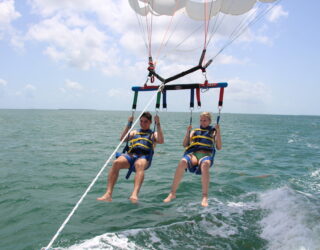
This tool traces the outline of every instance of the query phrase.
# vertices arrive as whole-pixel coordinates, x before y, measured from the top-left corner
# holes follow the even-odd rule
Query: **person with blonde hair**
[[[169,202],[176,198],[176,192],[181,181],[185,171],[187,171],[201,175],[202,189],[202,198],[201,205],[207,208],[208,204],[208,192],[210,180],[210,176],[209,169],[213,164],[214,154],[216,149],[220,150],[222,147],[222,143],[219,124],[216,124],[215,127],[210,126],[212,118],[210,112],[204,112],[200,114],[200,128],[197,128],[191,131],[193,125],[189,125],[187,129],[186,134],[183,141],[183,145],[186,149],[183,157],[180,161],[177,167],[172,184],[171,191],[167,197],[164,202]]]

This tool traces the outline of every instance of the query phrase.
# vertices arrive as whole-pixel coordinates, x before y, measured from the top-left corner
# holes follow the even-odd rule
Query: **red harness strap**
[[[200,88],[198,88],[200,87],[196,88],[196,95],[198,107],[201,107],[200,92]]]

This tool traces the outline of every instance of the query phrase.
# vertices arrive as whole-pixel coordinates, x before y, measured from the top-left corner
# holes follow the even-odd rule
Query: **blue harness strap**
[[[150,152],[147,154],[142,154],[145,152],[139,148],[129,155],[128,152],[130,149],[130,145],[129,147],[128,139],[126,145],[124,148],[122,152],[122,153],[117,152],[115,156],[117,158],[121,156],[124,156],[127,160],[130,165],[127,173],[125,178],[128,179],[132,173],[132,172],[136,172],[135,166],[134,165],[137,159],[146,159],[148,162],[148,164],[146,168],[144,169],[147,170],[151,165],[152,160],[154,152],[153,148],[152,150],[153,145],[151,148]],[[149,136],[150,139],[151,137],[151,135],[154,134],[155,128],[152,132],[150,129],[151,132]],[[144,132],[141,130],[139,130],[139,132]]]
[[[204,161],[209,160],[211,161],[210,168],[213,164],[214,162],[215,150],[214,143],[215,142],[210,139],[211,135],[210,134],[215,130],[213,127],[209,126],[208,128],[202,128],[193,130],[195,131],[193,136],[194,140],[187,148],[184,154],[183,158],[187,160],[188,167],[185,171],[189,170],[189,172],[194,173],[198,175],[201,175],[201,165]],[[199,160],[198,165],[193,166],[191,160],[191,158],[189,154],[199,151],[200,150],[212,151],[212,154],[208,156],[205,156]]]

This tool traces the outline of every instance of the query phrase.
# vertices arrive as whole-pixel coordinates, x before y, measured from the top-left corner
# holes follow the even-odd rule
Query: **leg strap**
[[[136,155],[133,155],[131,156],[127,154],[117,152],[116,154],[116,158],[120,157],[121,156],[125,157],[129,164],[130,165],[127,173],[125,178],[128,179],[133,171],[135,170],[134,164],[135,162],[138,158]]]
[[[198,166],[193,166],[191,160],[191,156],[188,154],[187,154],[183,156],[184,160],[185,158],[187,162],[187,169],[184,171],[188,171],[187,170],[192,173],[195,173],[197,170]]]

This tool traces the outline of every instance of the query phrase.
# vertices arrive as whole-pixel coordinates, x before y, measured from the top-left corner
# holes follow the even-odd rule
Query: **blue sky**
[[[147,56],[136,16],[126,0],[66,0],[62,1],[42,0],[0,0],[0,108],[19,109],[31,108],[48,109],[82,109],[131,110],[132,97],[131,86],[143,85],[146,79]],[[233,113],[288,114],[299,115],[320,115],[320,92],[318,72],[320,51],[318,47],[320,43],[317,21],[320,5],[319,1],[310,1],[282,0],[276,7],[232,44],[224,50],[208,69],[207,76],[210,82],[229,82],[229,87],[225,90],[224,112]],[[158,58],[157,71],[166,77],[197,64],[204,36],[196,34],[178,49],[174,50],[166,48],[163,56]],[[185,91],[168,93],[168,111],[188,111],[189,93]],[[216,111],[218,91],[212,90],[202,94],[202,110]],[[177,21],[181,26],[177,28],[170,43],[178,43],[178,37],[190,32],[191,20],[182,24]],[[167,21],[155,23],[154,36],[161,36]],[[140,94],[138,109],[142,109],[152,93]],[[201,72],[188,77],[183,81],[202,82],[204,78]],[[217,42],[213,41],[208,49],[208,58],[216,49],[215,44],[219,44],[219,32],[216,33]],[[221,30],[226,31],[230,22],[224,20]]]

